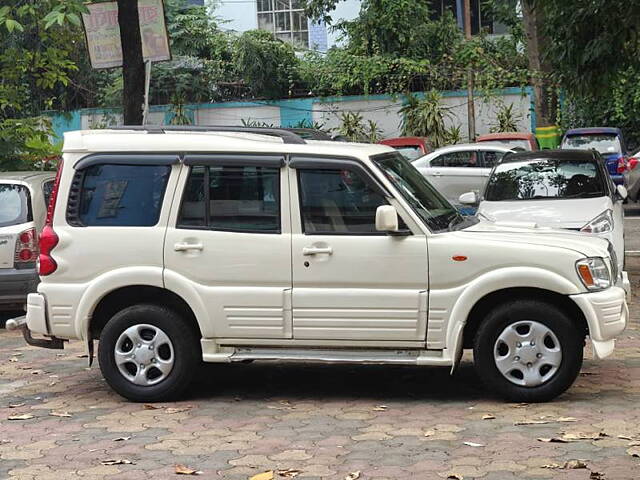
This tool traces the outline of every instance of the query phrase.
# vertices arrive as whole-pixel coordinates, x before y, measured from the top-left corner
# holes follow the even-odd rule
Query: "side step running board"
[[[353,350],[349,351],[341,350],[309,349],[283,349],[255,348],[236,348],[235,352],[228,358],[232,362],[239,362],[253,360],[293,361],[306,362],[339,363],[348,363],[393,364],[416,365],[421,364],[418,360],[422,352],[414,350],[405,351],[401,350]]]

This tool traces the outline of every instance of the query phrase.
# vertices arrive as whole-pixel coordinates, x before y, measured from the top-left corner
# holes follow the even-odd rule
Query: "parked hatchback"
[[[36,269],[36,260],[38,255],[37,232],[44,226],[47,202],[53,186],[54,173],[26,172],[0,172],[0,310],[20,310],[26,305],[27,294],[35,291],[38,280]]]
[[[485,142],[502,145],[509,148],[518,150],[533,151],[541,150],[539,144],[534,134],[529,132],[504,132],[500,133],[492,133],[478,136],[476,142],[481,143]]]
[[[50,218],[41,236],[39,293],[29,294],[26,320],[10,320],[7,327],[22,327],[27,342],[34,343],[31,332],[47,336],[38,344],[62,349],[65,339],[83,339],[92,356],[94,340],[99,339],[98,361],[106,381],[120,394],[135,401],[158,401],[177,396],[186,387],[201,361],[224,363],[263,360],[457,367],[464,348],[473,348],[475,367],[492,392],[517,401],[547,401],[569,388],[581,369],[585,335],[589,335],[598,359],[613,352],[614,339],[625,327],[629,312],[609,245],[604,239],[559,232],[540,234],[533,229],[512,228],[461,216],[401,154],[386,146],[306,140],[287,130],[208,127],[131,127],[125,130],[80,131],[65,134],[63,163],[57,183]]]
[[[413,161],[413,165],[452,203],[457,203],[460,195],[470,190],[481,191],[486,183],[491,170],[505,154],[512,151],[508,147],[486,143],[471,143],[454,145],[441,148],[418,159]]]
[[[616,185],[624,185],[624,174],[628,168],[627,150],[623,135],[621,130],[617,128],[605,127],[598,128],[579,128],[568,130],[563,137],[560,148],[565,149],[591,149],[595,150],[601,154],[605,161],[607,170]]]
[[[581,150],[545,150],[537,152],[512,154],[505,156],[492,172],[476,213],[492,221],[505,222],[516,222],[533,227],[547,227],[572,230],[605,238],[612,244],[617,261],[617,269],[622,272],[624,264],[624,213],[622,204],[627,195],[624,186],[615,186],[607,172],[602,158],[597,152]],[[474,191],[460,197],[461,202],[467,204],[477,204],[477,198]]]

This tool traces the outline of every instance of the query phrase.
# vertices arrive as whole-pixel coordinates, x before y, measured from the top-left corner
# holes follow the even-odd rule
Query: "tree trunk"
[[[557,106],[557,99],[555,91],[549,83],[549,75],[553,69],[542,53],[548,40],[543,33],[544,15],[541,6],[537,6],[535,0],[522,0],[524,31],[527,44],[527,49],[529,68],[534,74],[531,82],[534,90],[536,119],[536,127],[542,127],[555,125],[555,114]]]
[[[123,55],[123,113],[125,125],[141,125],[143,120],[143,111],[145,80],[145,70],[142,49],[142,44],[139,23],[138,0],[117,0],[118,8],[118,19]]]

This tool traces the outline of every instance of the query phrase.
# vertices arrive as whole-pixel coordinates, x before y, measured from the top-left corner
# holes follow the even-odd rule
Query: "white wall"
[[[313,121],[324,124],[326,127],[335,128],[339,127],[341,123],[340,116],[341,112],[359,112],[365,121],[370,120],[377,122],[379,128],[383,131],[385,136],[398,136],[400,131],[399,123],[401,118],[397,113],[402,105],[401,101],[392,101],[388,99],[383,100],[366,100],[344,101],[332,103],[315,103],[313,107]]]
[[[276,106],[258,106],[254,107],[207,108],[195,111],[195,125],[226,125],[241,126],[243,118],[246,121],[251,120],[276,126],[280,126],[280,108]]]

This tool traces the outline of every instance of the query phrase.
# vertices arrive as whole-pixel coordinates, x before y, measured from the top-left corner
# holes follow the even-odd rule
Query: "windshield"
[[[423,154],[422,150],[417,146],[402,146],[398,147],[394,147],[397,151],[403,155],[407,160],[412,161],[422,156]]]
[[[491,176],[487,185],[484,200],[491,201],[546,199],[588,198],[606,195],[605,184],[595,160],[570,160],[532,159],[534,160],[508,161],[497,166]]]
[[[492,140],[481,141],[477,143],[490,143],[499,145],[504,146],[510,148],[518,148],[523,150],[530,151],[531,150],[531,146],[528,140],[516,139],[490,139]]]
[[[372,160],[379,166],[386,176],[393,184],[404,198],[432,231],[436,232],[450,229],[453,225],[462,221],[462,217],[458,212],[403,156],[398,153],[388,153],[373,157]]]
[[[572,135],[565,138],[562,144],[562,148],[567,149],[594,149],[602,154],[621,153],[621,145],[618,136],[614,134],[585,134],[583,135]]]
[[[16,225],[24,223],[31,220],[30,203],[30,197],[28,189],[24,185],[10,184],[0,184],[0,227]]]

